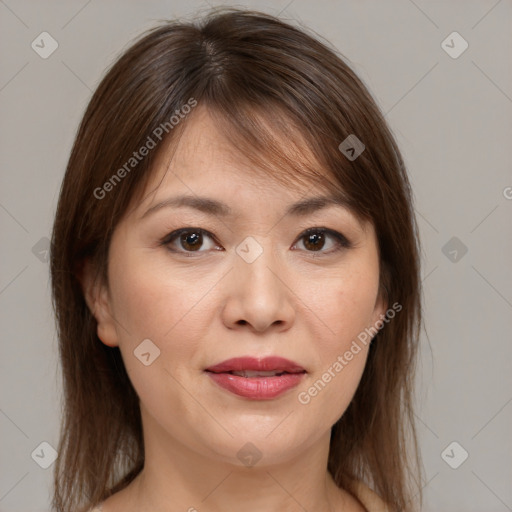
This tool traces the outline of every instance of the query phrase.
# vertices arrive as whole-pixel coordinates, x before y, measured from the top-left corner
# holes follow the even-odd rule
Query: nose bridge
[[[269,274],[272,274],[268,267],[272,268],[274,261],[270,244],[270,240],[260,236],[248,236],[235,247],[235,255],[234,262],[236,278],[240,281],[240,285],[250,283],[251,287],[264,288],[269,280]]]
[[[271,238],[248,236],[235,248],[234,271],[231,276],[234,281],[226,307],[228,314],[228,321],[232,324],[241,322],[250,324],[257,330],[263,330],[275,323],[287,327],[295,316],[289,290],[280,274],[282,270],[276,254],[271,245]]]
[[[235,250],[237,257],[235,260],[235,266],[239,272],[255,286],[262,287],[272,286],[277,278],[275,274],[281,266],[278,260],[277,253],[272,246],[272,242],[271,237],[259,236],[248,236],[237,245]],[[281,285],[282,283],[278,280]]]

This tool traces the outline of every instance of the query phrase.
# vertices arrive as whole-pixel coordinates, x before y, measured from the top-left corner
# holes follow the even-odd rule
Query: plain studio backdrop
[[[409,170],[423,249],[422,268],[426,332],[422,333],[417,392],[417,422],[426,475],[425,512],[504,512],[512,509],[512,371],[512,316],[512,58],[512,3],[508,0],[471,1],[381,0],[280,0],[237,3],[304,24],[331,42],[341,52],[370,89],[394,132]],[[1,353],[0,427],[1,431],[0,512],[48,511],[52,471],[50,446],[57,447],[60,412],[57,343],[51,304],[47,250],[60,185],[74,137],[85,108],[106,67],[139,34],[162,18],[189,17],[219,3],[215,1],[65,1],[6,0],[0,2],[0,93],[1,163],[0,218],[2,249],[0,279]]]

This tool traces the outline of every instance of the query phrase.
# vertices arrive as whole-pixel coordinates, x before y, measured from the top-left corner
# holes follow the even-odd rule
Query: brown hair
[[[193,112],[173,127],[169,120],[195,101],[214,112],[220,128],[234,145],[273,178],[289,183],[306,179],[339,191],[359,217],[374,223],[379,247],[381,292],[387,294],[388,304],[399,303],[403,309],[374,337],[360,384],[347,410],[332,428],[328,468],[339,486],[350,490],[355,479],[366,481],[394,510],[411,511],[414,493],[421,504],[421,467],[413,414],[413,379],[421,320],[420,249],[410,186],[402,157],[387,124],[366,87],[335,49],[306,32],[265,13],[234,9],[215,10],[198,23],[166,21],[141,36],[110,68],[91,99],[77,133],[60,192],[51,242],[51,277],[63,378],[64,406],[54,484],[53,509],[59,512],[88,508],[128,485],[144,467],[144,449],[138,397],[128,377],[118,348],[108,347],[98,339],[96,319],[86,305],[80,279],[84,261],[90,261],[98,279],[108,285],[107,265],[110,239],[117,224],[132,203],[138,201],[154,169],[154,161],[167,145],[162,143],[128,170],[126,165],[137,151],[165,127],[164,142],[176,141]],[[366,147],[355,161],[346,157],[337,146],[353,133]],[[285,134],[290,144],[282,148],[274,133]],[[302,157],[306,148],[315,157],[316,163]],[[107,196],[98,192],[101,188],[111,190]]]

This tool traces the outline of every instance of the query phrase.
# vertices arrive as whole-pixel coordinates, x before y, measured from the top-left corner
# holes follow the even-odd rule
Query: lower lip
[[[248,378],[226,373],[219,373],[207,372],[211,379],[221,387],[236,395],[255,400],[266,400],[275,398],[298,385],[305,373],[285,374],[280,376],[268,377],[254,377]]]

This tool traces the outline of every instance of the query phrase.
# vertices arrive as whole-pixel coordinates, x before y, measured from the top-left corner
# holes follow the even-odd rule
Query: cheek
[[[212,324],[211,316],[216,310],[211,304],[211,293],[219,279],[219,275],[186,271],[171,267],[161,255],[157,258],[151,258],[142,250],[131,249],[131,256],[124,259],[123,264],[114,269],[112,282],[117,284],[114,291],[114,302],[120,348],[126,358],[127,369],[135,365],[136,370],[140,363],[133,355],[133,351],[144,339],[150,339],[160,350],[158,364],[179,377],[184,370],[184,361],[195,361],[196,355],[200,348],[200,341],[208,336],[208,329]]]
[[[306,385],[299,390],[302,394],[297,398],[302,407],[309,409],[308,418],[312,420],[318,429],[332,426],[344,413],[356,391],[365,367],[368,354],[370,337],[364,337],[365,329],[371,326],[378,290],[378,269],[360,259],[360,265],[354,265],[352,269],[337,273],[324,282],[317,282],[314,287],[309,286],[310,300],[308,305],[320,320],[316,322],[318,329],[314,334],[316,362],[314,370]]]
[[[311,399],[318,401],[313,406],[317,408],[318,416],[323,418],[321,422],[323,426],[330,428],[342,417],[351,402],[360,382],[364,369],[368,352],[368,347],[363,347],[359,353],[354,355],[352,360],[344,363],[338,362],[339,366],[334,365],[330,366],[329,371],[323,373],[319,380],[323,383],[317,385],[321,390],[316,397]],[[325,388],[321,387],[325,384]]]
[[[204,334],[201,329],[205,322],[205,312],[200,300],[213,285],[200,279],[192,281],[192,276],[169,271],[169,267],[145,257],[142,250],[138,256],[133,254],[112,270],[113,295],[114,312],[116,316],[116,327],[119,338],[119,346],[128,375],[141,400],[150,411],[157,416],[164,400],[176,414],[185,414],[184,401],[179,399],[179,382],[183,382],[188,366],[200,348],[199,341]],[[148,338],[154,345],[147,343],[150,361],[155,353],[159,355],[147,366],[133,353],[143,353],[137,348]]]
[[[126,259],[116,270],[113,277],[116,284],[114,305],[120,320],[124,319],[126,324],[133,328],[128,330],[143,336],[162,340],[169,335],[183,323],[188,323],[188,316],[200,302],[209,287],[209,281],[188,273],[172,270],[170,265],[165,265],[165,258],[150,258],[142,251],[138,254]]]
[[[330,286],[330,294],[323,294],[326,298],[323,307],[319,309],[324,327],[315,334],[316,345],[315,349],[316,363],[313,371],[297,397],[300,408],[304,407],[304,419],[314,431],[322,431],[332,427],[346,411],[356,391],[364,371],[368,355],[370,338],[358,338],[370,324],[377,290],[365,277],[350,280],[350,286],[346,280],[338,286]]]
[[[322,336],[318,332],[316,338],[322,346],[322,360],[324,364],[331,362],[334,357],[348,349],[355,338],[368,327],[372,325],[378,290],[378,273],[371,266],[362,266],[332,275],[323,282],[318,282],[313,286],[306,281],[309,299],[306,303],[317,318],[317,323],[323,329]]]

